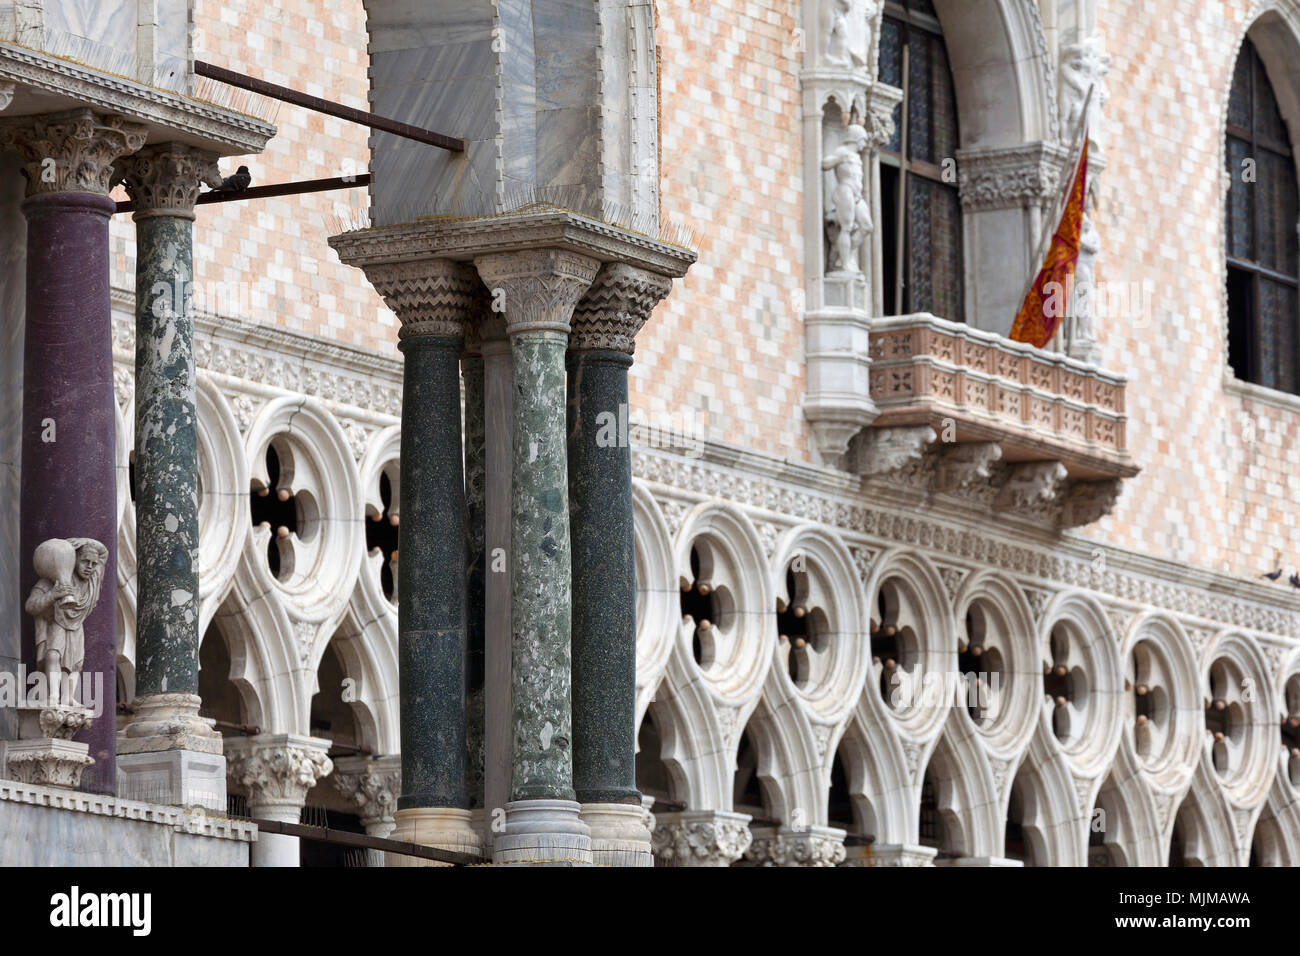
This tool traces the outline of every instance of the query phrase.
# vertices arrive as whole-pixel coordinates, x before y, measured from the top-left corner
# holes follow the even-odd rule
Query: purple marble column
[[[116,629],[116,544],[115,413],[110,312],[109,220],[116,206],[107,196],[112,160],[143,145],[142,128],[84,110],[39,118],[8,131],[10,144],[24,155],[28,186],[23,211],[27,221],[26,317],[22,417],[20,594],[25,598],[38,578],[31,561],[36,545],[49,538],[93,538],[108,547],[108,559],[99,600],[84,624],[85,661],[81,679],[82,701],[95,707],[97,719],[79,738],[88,743],[95,763],[82,777],[81,789],[112,794],[115,789]],[[22,654],[29,673],[36,670],[33,617],[22,614]]]

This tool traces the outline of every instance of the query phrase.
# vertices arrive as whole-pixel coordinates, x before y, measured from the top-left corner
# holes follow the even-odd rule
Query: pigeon
[[[251,182],[251,175],[246,165],[240,165],[234,175],[224,177],[220,186],[214,188],[210,191],[217,192],[235,192],[242,191],[248,188]]]
[[[1272,572],[1261,575],[1261,577],[1266,578],[1272,581],[1277,581],[1283,573],[1283,569],[1279,567],[1278,569]]]
[[[1300,573],[1293,572],[1289,579],[1290,584],[1295,588],[1300,589]]]

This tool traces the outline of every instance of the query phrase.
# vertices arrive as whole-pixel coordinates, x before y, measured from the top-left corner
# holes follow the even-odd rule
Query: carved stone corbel
[[[1064,496],[1060,523],[1062,528],[1080,527],[1097,521],[1112,512],[1121,493],[1123,482],[1117,478],[1097,481],[1077,481],[1071,483]]]
[[[994,505],[995,511],[1013,511],[1021,513],[1039,513],[1055,505],[1067,479],[1067,469],[1058,461],[1037,461],[1015,464],[1009,469],[1007,481],[999,493]]]
[[[995,442],[976,442],[972,443],[959,443],[941,446],[938,461],[935,485],[936,490],[952,494],[959,493],[976,484],[990,480],[994,465],[1002,459],[1001,447]]]
[[[906,470],[915,470],[921,466],[927,451],[937,438],[934,428],[927,425],[878,428],[869,429],[863,432],[857,441],[855,469],[860,475],[876,478],[895,475]]]

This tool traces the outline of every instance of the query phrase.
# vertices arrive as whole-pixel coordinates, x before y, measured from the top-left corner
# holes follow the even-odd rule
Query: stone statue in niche
[[[84,665],[84,622],[97,605],[108,558],[107,548],[100,542],[86,538],[56,539],[45,540],[35,550],[32,562],[40,578],[28,597],[24,608],[34,617],[37,664],[46,675],[50,705],[75,705],[76,680]]]
[[[846,128],[844,141],[822,159],[822,168],[830,173],[825,191],[825,217],[830,253],[827,272],[861,272],[859,260],[863,241],[873,228],[869,207],[864,196],[864,169],[862,156],[868,141],[866,130],[860,124],[851,124]]]
[[[1094,261],[1101,247],[1100,237],[1093,223],[1091,215],[1085,212],[1081,228],[1079,252],[1076,266],[1073,329],[1068,349],[1070,357],[1083,361],[1096,363],[1100,357],[1093,326],[1096,287],[1094,277]]]
[[[1105,51],[1100,37],[1090,37],[1079,43],[1068,46],[1062,52],[1061,69],[1063,81],[1062,88],[1062,113],[1065,118],[1064,136],[1072,140],[1084,119],[1083,112],[1089,89],[1094,88],[1086,119],[1089,129],[1089,138],[1095,148],[1091,158],[1095,161],[1100,159],[1100,152],[1103,145],[1103,109],[1110,95],[1104,79],[1111,67],[1112,59]]]
[[[830,64],[853,68],[866,68],[868,61],[868,51],[871,46],[871,24],[881,0],[825,0],[823,22],[825,59]]]

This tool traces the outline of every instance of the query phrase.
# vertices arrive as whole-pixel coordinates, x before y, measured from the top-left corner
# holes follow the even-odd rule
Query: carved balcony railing
[[[991,510],[1036,514],[1068,527],[1089,523],[1109,512],[1118,496],[1122,480],[1139,473],[1126,448],[1125,379],[1089,365],[926,313],[874,320],[870,332],[870,392],[880,416],[855,440],[853,460],[859,472],[871,477],[901,479],[914,487],[922,480],[934,491],[985,497]]]

